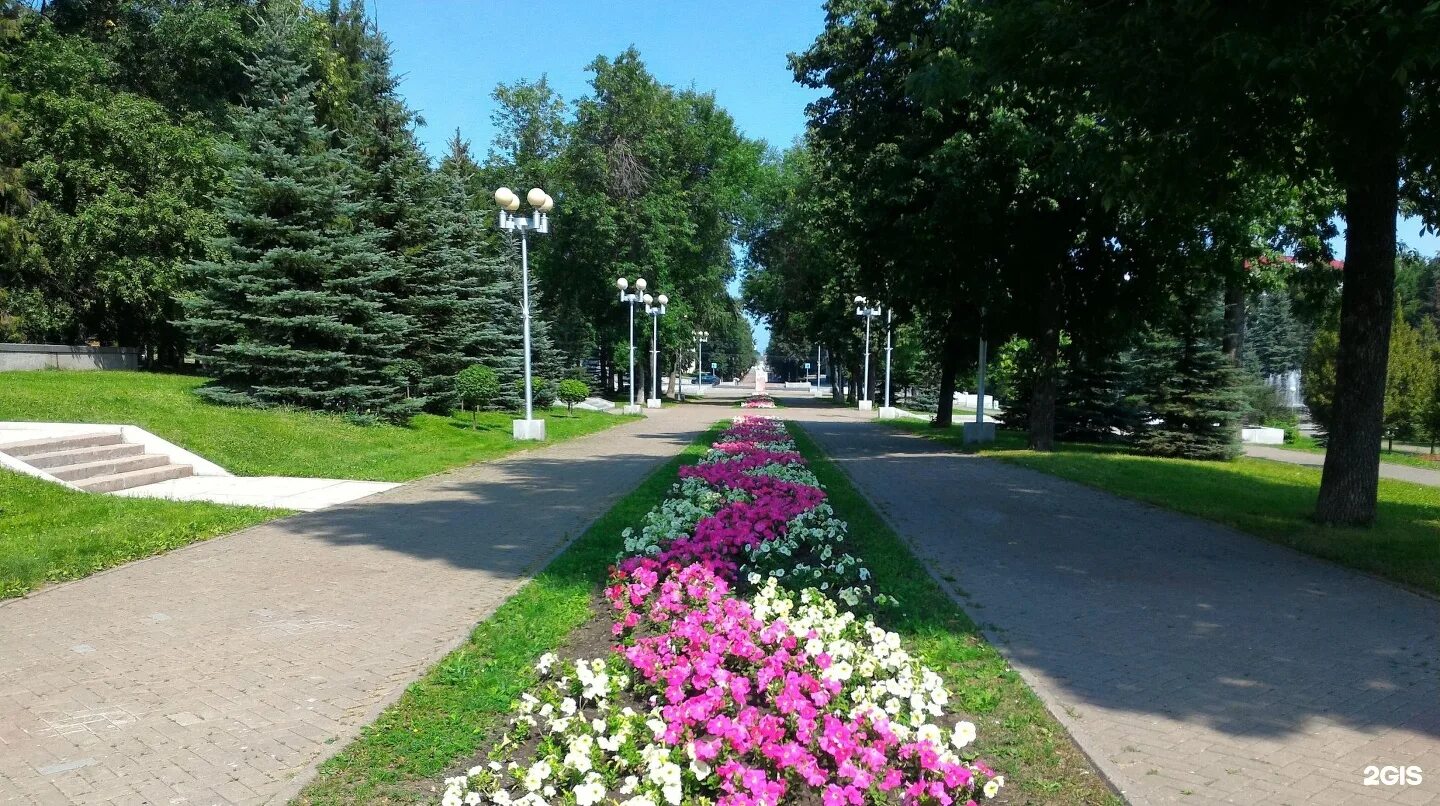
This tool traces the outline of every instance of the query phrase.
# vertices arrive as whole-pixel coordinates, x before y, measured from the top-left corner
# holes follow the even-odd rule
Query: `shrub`
[[[589,387],[583,382],[574,378],[562,380],[558,385],[557,390],[559,399],[566,404],[569,412],[573,413],[573,406],[584,401],[589,395]]]
[[[542,378],[532,377],[532,404],[534,408],[549,409],[555,402],[558,394],[555,382]],[[524,378],[516,379],[514,386],[517,409],[523,410],[525,399]]]
[[[455,392],[462,409],[468,406],[472,414],[472,429],[476,427],[476,413],[480,407],[490,405],[500,392],[500,385],[494,369],[475,363],[460,371],[455,377]]]

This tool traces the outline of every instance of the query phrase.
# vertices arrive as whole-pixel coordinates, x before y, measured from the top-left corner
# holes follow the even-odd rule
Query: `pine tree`
[[[1134,409],[1127,397],[1127,369],[1120,357],[1093,349],[1072,349],[1061,374],[1056,416],[1056,431],[1063,439],[1086,441],[1113,441],[1130,433],[1135,427]]]
[[[1239,452],[1238,424],[1244,401],[1237,391],[1236,369],[1220,348],[1218,341],[1201,331],[1207,323],[1192,316],[1178,322],[1175,333],[1154,333],[1139,350],[1136,362],[1139,382],[1136,388],[1140,414],[1135,446],[1140,452],[1153,455],[1193,459],[1222,460],[1234,458]]]
[[[1430,384],[1424,398],[1420,421],[1420,429],[1423,436],[1429,440],[1431,454],[1435,453],[1436,442],[1440,439],[1440,336],[1437,332],[1434,320],[1428,317],[1422,320],[1419,330],[1419,337],[1422,353],[1430,363]]]
[[[346,413],[356,417],[403,420],[416,409],[416,401],[405,399],[389,370],[404,347],[409,321],[394,311],[388,290],[398,274],[394,262],[377,244],[386,235],[365,221],[350,182],[355,170],[346,153],[332,146],[316,120],[312,89],[292,45],[293,23],[276,17],[260,24],[255,62],[246,70],[251,82],[244,107],[237,114],[226,194],[217,203],[228,234],[215,245],[219,259],[196,264],[200,289],[190,301],[188,327],[206,355],[205,369],[217,379],[199,393],[216,402],[295,406]]]
[[[1305,338],[1302,326],[1293,315],[1288,294],[1283,292],[1266,292],[1253,301],[1245,336],[1244,357],[1246,368],[1264,378],[1298,369],[1305,353]]]

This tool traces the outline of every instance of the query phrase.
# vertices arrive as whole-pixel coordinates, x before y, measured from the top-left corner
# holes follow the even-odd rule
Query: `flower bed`
[[[740,406],[744,409],[772,409],[776,407],[774,400],[768,394],[762,393],[758,393],[748,397]]]
[[[639,533],[628,529],[604,596],[613,609],[615,646],[606,657],[562,662],[552,654],[540,659],[541,686],[521,698],[508,733],[493,748],[491,761],[445,781],[444,805],[624,802],[633,806],[703,802],[726,804],[825,803],[953,803],[996,794],[1004,781],[974,756],[975,725],[946,716],[948,696],[939,676],[906,652],[897,636],[880,628],[856,608],[893,605],[893,600],[871,589],[868,569],[845,550],[845,530],[780,422],[742,416],[716,441],[701,464],[684,468],[671,498],[649,513]]]

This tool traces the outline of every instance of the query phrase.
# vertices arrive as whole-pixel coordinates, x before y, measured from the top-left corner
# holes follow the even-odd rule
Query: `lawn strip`
[[[1377,521],[1367,528],[1320,525],[1312,519],[1321,474],[1318,468],[1250,458],[1216,462],[1148,457],[1125,453],[1121,447],[1062,443],[1054,454],[1026,450],[1023,433],[1000,430],[996,443],[980,448],[963,445],[959,426],[937,430],[924,423],[894,423],[895,427],[925,436],[964,451],[998,459],[1168,509],[1201,517],[1339,564],[1380,576],[1432,594],[1440,594],[1440,488],[1382,478],[1379,484]]]
[[[512,439],[512,412],[481,412],[474,420],[469,412],[449,416],[418,414],[405,425],[357,425],[338,415],[297,410],[218,406],[203,401],[193,392],[208,379],[186,375],[140,372],[15,371],[0,373],[0,420],[134,424],[243,476],[271,475],[403,482],[534,446]],[[547,442],[553,443],[600,431],[638,418],[580,410],[570,413],[559,407],[540,413],[547,420]]]
[[[978,747],[982,758],[1006,775],[1006,803],[1045,804],[1122,804],[1071,738],[999,653],[984,639],[975,623],[937,583],[910,550],[801,427],[791,422],[789,428],[811,469],[827,489],[828,499],[838,517],[847,522],[858,554],[875,575],[875,589],[894,596],[902,603],[897,611],[876,621],[902,635],[916,654],[945,678],[955,709],[972,715],[979,729]]]
[[[291,513],[285,510],[157,499],[131,498],[76,491],[55,483],[0,469],[0,599],[21,596],[45,584],[76,579],[133,560],[157,554]]]
[[[439,776],[457,759],[473,754],[523,691],[535,684],[534,661],[543,653],[551,650],[594,615],[594,594],[602,586],[609,566],[623,545],[620,534],[626,526],[638,526],[646,514],[667,496],[681,466],[697,462],[725,425],[717,424],[654,473],[591,526],[542,571],[475,629],[467,642],[433,667],[340,754],[323,764],[317,776],[295,801],[302,804],[413,803],[418,784],[426,791],[441,784]]]

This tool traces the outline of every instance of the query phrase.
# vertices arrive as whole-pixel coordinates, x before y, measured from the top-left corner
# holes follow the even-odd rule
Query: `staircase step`
[[[166,464],[161,466],[95,477],[74,483],[81,489],[92,492],[112,492],[194,475],[191,465]]]
[[[121,457],[48,468],[47,472],[59,479],[72,482],[154,468],[170,464],[169,457],[161,454],[142,454],[137,456]]]
[[[138,455],[144,452],[143,445],[122,443],[111,445],[93,446],[26,455],[22,461],[33,467],[42,469]]]
[[[13,457],[22,458],[31,455],[87,447],[121,444],[123,439],[119,433],[90,433],[48,438],[28,440],[4,444],[0,444],[0,453],[5,453]]]

